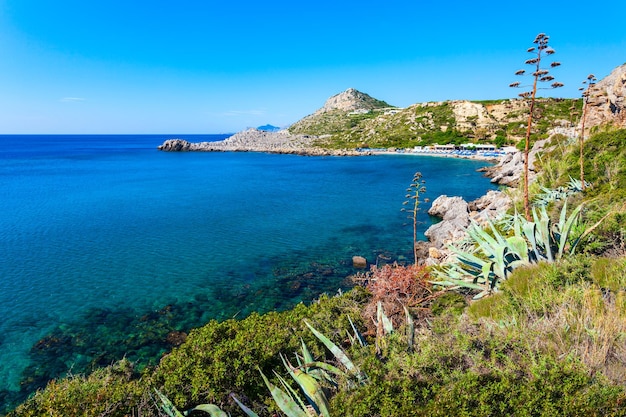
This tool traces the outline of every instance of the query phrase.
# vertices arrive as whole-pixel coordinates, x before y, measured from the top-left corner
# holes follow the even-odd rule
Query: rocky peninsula
[[[320,156],[324,155],[343,156],[352,156],[369,154],[352,150],[332,150],[314,146],[315,137],[306,135],[295,135],[286,130],[281,130],[277,132],[269,132],[252,128],[238,133],[222,141],[193,143],[180,139],[169,139],[157,148],[162,151],[177,152],[199,151],[204,152],[258,152]]]

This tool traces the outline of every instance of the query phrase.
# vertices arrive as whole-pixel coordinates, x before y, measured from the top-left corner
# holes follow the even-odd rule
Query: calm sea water
[[[0,137],[0,366],[0,404],[11,405],[51,379],[67,372],[84,372],[125,356],[141,365],[157,363],[159,356],[178,342],[181,333],[215,318],[243,317],[253,311],[287,308],[300,301],[310,301],[321,293],[348,287],[345,277],[352,273],[351,256],[361,254],[369,260],[411,258],[412,228],[400,209],[414,172],[421,171],[431,200],[441,194],[460,195],[472,200],[493,186],[476,171],[484,162],[401,155],[366,157],[309,157],[255,153],[162,153],[155,149],[165,138],[180,137],[193,141],[220,140],[227,135],[5,135]],[[421,214],[422,232],[433,222],[426,214]]]

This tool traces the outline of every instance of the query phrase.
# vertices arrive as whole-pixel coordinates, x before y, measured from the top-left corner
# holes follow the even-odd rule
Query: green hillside
[[[495,100],[482,102],[472,102],[483,117],[475,115],[464,116],[454,109],[464,102],[451,101],[416,104],[403,109],[395,108],[379,108],[363,113],[335,110],[311,115],[296,123],[289,129],[291,133],[320,136],[317,144],[322,147],[337,149],[352,149],[360,147],[381,148],[409,148],[434,144],[463,143],[469,142],[482,143],[495,143],[499,145],[516,145],[525,133],[525,123],[528,112],[525,102],[520,100]],[[534,137],[545,137],[549,129],[556,127],[570,127],[579,120],[571,115],[580,112],[582,99],[541,99],[537,101],[536,113],[540,116],[539,121],[534,127]]]

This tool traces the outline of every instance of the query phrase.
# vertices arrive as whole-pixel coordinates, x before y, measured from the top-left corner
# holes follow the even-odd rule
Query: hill
[[[355,126],[362,120],[367,119],[375,115],[379,109],[393,108],[388,103],[374,98],[353,88],[350,88],[345,91],[329,98],[321,108],[290,126],[289,130],[291,134],[314,135],[324,135],[331,134],[349,129]]]
[[[328,99],[324,106],[291,126],[288,131],[295,135],[317,136],[316,146],[334,149],[352,149],[360,147],[383,148],[393,147],[404,148],[434,144],[487,142],[499,145],[516,145],[525,135],[528,101],[521,99],[507,99],[483,101],[471,101],[463,100],[417,103],[405,108],[398,108],[351,88]],[[615,68],[609,75],[598,82],[591,90],[586,126],[591,129],[598,126],[626,127],[626,63]],[[579,130],[583,103],[582,99],[539,98],[536,103],[536,122],[533,126],[533,140],[547,137],[552,133],[560,133],[574,138]]]
[[[392,107],[382,100],[375,99],[364,93],[351,89],[329,98],[324,106],[312,114],[295,123],[288,130],[295,135],[318,136],[317,145],[322,147],[349,149],[360,147],[380,148],[397,147],[405,148],[433,144],[476,142],[488,142],[500,145],[517,143],[524,133],[528,104],[523,100],[501,100],[481,102],[453,101],[418,103],[405,108]],[[540,124],[536,126],[536,136],[545,136],[551,128],[572,129],[575,122],[571,116],[572,108],[582,108],[582,99],[539,99],[536,110],[542,114]]]

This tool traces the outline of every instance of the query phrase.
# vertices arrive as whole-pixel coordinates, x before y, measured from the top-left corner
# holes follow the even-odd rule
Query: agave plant
[[[450,249],[456,254],[458,262],[436,272],[436,276],[441,279],[434,284],[452,287],[462,287],[480,291],[474,298],[477,299],[496,291],[502,281],[506,280],[513,270],[521,266],[542,261],[553,262],[563,256],[573,254],[585,233],[579,229],[574,233],[583,205],[577,207],[567,217],[567,202],[562,207],[558,222],[552,222],[544,206],[533,209],[532,221],[528,221],[525,217],[516,213],[508,220],[511,236],[505,236],[492,223],[488,222],[490,230],[487,231],[474,222],[468,230],[468,242],[471,243],[470,250],[451,245]]]
[[[365,383],[367,380],[367,376],[361,371],[358,368],[351,360],[345,352],[324,335],[313,327],[305,319],[305,323],[313,333],[325,346],[346,369],[350,375],[356,378],[359,383]]]
[[[566,186],[557,187],[556,189],[550,189],[546,187],[541,187],[542,193],[538,194],[534,202],[535,206],[546,206],[551,203],[560,200],[565,200],[571,196],[582,191],[592,185],[587,182],[570,177],[570,180]]]

